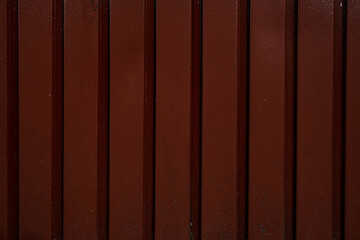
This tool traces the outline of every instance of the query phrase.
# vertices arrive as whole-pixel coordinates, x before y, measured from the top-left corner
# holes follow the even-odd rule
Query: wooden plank
[[[360,144],[360,129],[359,125],[360,119],[359,107],[360,103],[360,81],[359,83],[360,75],[359,67],[360,59],[360,34],[359,30],[360,26],[360,5],[358,1],[352,0],[347,1],[347,12],[348,10],[347,21],[348,25],[347,30],[347,67],[346,108],[346,155],[345,172],[346,173],[345,184],[345,238],[351,240],[360,239],[360,229],[357,227],[360,220],[360,177],[359,179],[360,164],[359,160],[360,156],[359,152]]]
[[[202,239],[236,239],[237,235],[238,205],[237,207],[238,153],[237,131],[238,115],[237,93],[238,87],[238,1],[232,0],[225,1],[204,1],[203,20],[203,85],[202,151]]]
[[[64,168],[64,238],[80,238],[93,239],[97,238],[97,166],[98,144],[97,140],[98,128],[98,16],[98,1],[65,1],[64,50]]]
[[[30,1],[23,0],[19,2],[19,188],[19,214],[19,232],[20,238],[24,238],[47,239],[51,238],[51,161],[52,111],[51,101],[52,56],[52,6],[50,0],[46,0],[38,1],[35,5]],[[36,14],[33,13],[36,8]]]
[[[8,83],[7,74],[7,12],[7,1],[0,1],[0,42],[3,44],[0,44],[0,109],[4,109],[0,113],[0,217],[0,239],[7,239],[7,176],[8,178],[7,169],[7,133],[7,91],[7,87]]]
[[[139,1],[128,0],[124,1],[114,1],[111,5],[111,50],[110,75],[111,73],[110,106],[110,166],[110,239],[142,239],[143,227],[143,186],[144,148],[143,150],[144,135],[144,70],[144,1]]]
[[[190,185],[190,136],[191,72],[191,23],[192,1],[186,0],[172,2],[164,0],[158,0],[157,4],[156,29],[156,73],[157,77],[156,82],[156,141],[155,200],[155,239],[190,239],[190,228],[191,222]]]
[[[335,116],[334,108],[336,100],[334,85],[334,33],[334,1],[327,1],[317,2],[309,0],[299,1],[298,66],[298,120],[297,173],[297,239],[304,239],[308,238],[317,239],[339,239],[333,233],[336,227],[333,222],[334,214],[333,178],[337,177],[333,173],[334,155],[334,133]]]
[[[249,159],[249,239],[283,239],[285,235],[285,194],[287,190],[285,186],[285,152],[284,138],[285,124],[285,65],[285,19],[286,1],[282,0],[272,1],[261,0],[257,1],[251,1],[250,8],[250,111]]]

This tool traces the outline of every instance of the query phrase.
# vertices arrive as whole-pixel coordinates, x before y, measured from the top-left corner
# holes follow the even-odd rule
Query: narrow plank
[[[144,1],[139,1],[127,0],[125,1],[115,1],[111,3],[111,46],[110,73],[111,77],[110,102],[110,166],[110,239],[142,239],[143,227],[143,186],[144,151],[143,147],[144,137],[144,76],[144,5]]]
[[[156,31],[156,101],[156,141],[155,200],[155,239],[190,239],[191,212],[190,196],[191,186],[190,178],[191,174],[190,165],[190,136],[191,72],[191,49],[192,1],[186,0],[172,2],[165,0],[157,0]]]
[[[316,2],[309,0],[299,1],[298,66],[298,104],[297,167],[297,235],[297,239],[333,239],[333,155],[334,93],[334,79],[333,75],[334,67],[334,1],[329,0]]]
[[[0,239],[7,239],[7,176],[8,178],[7,169],[7,138],[8,134],[7,129],[7,86],[8,84],[7,71],[7,9],[7,1],[0,1],[0,42],[2,43],[0,46],[0,109],[5,109],[0,112],[0,217]]]
[[[285,184],[285,131],[285,54],[286,0],[280,0],[272,1],[261,0],[257,1],[251,1],[250,8],[250,118],[249,155],[249,239],[283,239],[285,235],[285,194],[287,190]]]
[[[204,1],[203,21],[203,111],[202,126],[203,130],[202,141],[202,239],[237,239],[237,217],[238,211],[237,202],[238,146],[237,137],[238,95],[238,17],[239,1],[233,0],[221,1]]]
[[[50,0],[45,0],[37,1],[35,5],[32,1],[23,0],[19,2],[19,196],[19,234],[20,238],[48,239],[51,238],[51,159],[52,111],[51,98],[52,59],[52,6]],[[36,8],[36,14],[33,13]]]
[[[76,238],[97,239],[97,159],[98,153],[97,149],[98,119],[98,1],[65,1],[64,26],[64,146],[64,239],[71,239]]]
[[[360,5],[358,1],[354,0],[349,0],[347,3],[347,21],[348,25],[347,30],[347,58],[346,62],[347,66],[346,106],[346,154],[345,173],[346,173],[345,184],[345,238],[351,240],[360,239],[360,229],[357,227],[360,220],[360,179],[359,174],[360,168],[360,164],[359,160],[360,156],[359,152],[360,144],[360,129],[359,125],[360,119],[359,107],[360,103],[360,81],[359,83],[360,75],[359,67],[360,59],[360,34],[359,30],[360,26]]]

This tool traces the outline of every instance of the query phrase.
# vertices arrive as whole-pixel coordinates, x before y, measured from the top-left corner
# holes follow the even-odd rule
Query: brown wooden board
[[[51,162],[52,110],[52,86],[51,84],[52,74],[52,6],[50,0],[45,0],[37,1],[35,5],[32,1],[19,1],[19,197],[19,224],[20,238],[47,239],[51,238]]]
[[[191,25],[192,1],[188,0],[174,1],[158,0],[156,12],[156,101],[156,159],[155,168],[155,239],[190,239],[191,214],[190,193],[191,185],[190,178],[190,109],[191,99],[190,95],[191,89]]]
[[[237,218],[238,212],[237,203],[238,157],[237,126],[238,106],[237,102],[238,70],[238,1],[230,0],[226,1],[204,1],[203,16],[203,75],[202,144],[202,239],[237,239]],[[244,195],[245,191],[238,194]]]
[[[97,187],[98,183],[97,172],[98,140],[97,142],[98,126],[98,20],[98,9],[99,5],[98,1],[65,1],[64,44],[64,239],[78,238],[93,239],[97,238]]]
[[[360,118],[359,108],[360,104],[360,72],[359,68],[360,62],[360,5],[358,1],[350,0],[347,3],[347,57],[346,62],[347,66],[346,77],[347,75],[346,90],[346,152],[345,173],[346,173],[345,184],[345,238],[351,240],[360,239],[360,229],[358,226],[360,219],[360,177],[359,173],[360,169],[360,130],[359,126]]]

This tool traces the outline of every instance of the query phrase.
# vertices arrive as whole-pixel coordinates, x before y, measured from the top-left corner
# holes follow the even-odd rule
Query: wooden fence
[[[0,240],[113,239],[171,240],[292,239],[306,240],[360,239],[360,2],[355,0],[56,0],[0,0]]]

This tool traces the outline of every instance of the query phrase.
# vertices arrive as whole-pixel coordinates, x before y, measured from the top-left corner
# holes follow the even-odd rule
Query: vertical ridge
[[[191,63],[191,98],[190,121],[191,129],[190,150],[191,158],[190,156],[191,178],[191,192],[190,194],[191,198],[190,233],[191,239],[197,240],[201,239],[201,230],[200,232],[201,224],[201,122],[202,108],[201,104],[202,98],[202,88],[201,84],[202,74],[202,52],[201,48],[202,34],[202,0],[192,0],[192,26]]]
[[[8,166],[8,200],[8,239],[18,239],[19,235],[19,180],[18,157],[18,0],[8,0],[7,5],[7,17],[7,59],[8,63],[7,67],[8,81],[7,89],[8,93],[7,123],[8,141],[8,150],[7,154]]]
[[[296,221],[295,212],[295,203],[296,199],[295,195],[296,189],[296,117],[296,51],[297,31],[296,33],[297,10],[297,0],[286,0],[285,45],[285,129],[285,165],[284,169],[285,193],[284,195],[285,199],[285,239],[294,239],[295,235],[295,219]]]
[[[145,0],[144,19],[144,44],[145,48],[144,67],[145,72],[144,75],[144,141],[143,145],[144,151],[143,162],[143,234],[142,239],[146,240],[150,240],[154,239],[154,221],[155,175],[155,131],[155,26],[155,22],[156,0]]]
[[[239,3],[238,19],[239,23],[238,34],[238,92],[238,114],[237,118],[238,140],[237,154],[238,159],[237,174],[238,188],[237,205],[238,203],[237,212],[238,217],[237,222],[238,239],[248,239],[248,140],[249,132],[248,134],[249,116],[249,30],[249,20],[250,0],[240,0]]]
[[[344,37],[346,32],[345,28],[346,18],[346,0],[335,0],[334,5],[334,56],[333,65],[334,63],[333,72],[333,118],[333,184],[332,221],[333,239],[344,239],[343,224],[344,219],[343,214],[344,191],[343,190],[344,186],[343,182],[344,178],[343,174],[344,170],[345,142],[345,92],[346,70],[345,64],[346,54],[346,38]]]
[[[109,0],[99,0],[99,13],[98,42],[99,46],[98,59],[98,131],[98,163],[97,170],[98,183],[97,216],[97,231],[98,239],[104,240],[108,239],[109,200],[109,68],[110,45],[109,40],[109,18],[110,4]]]
[[[63,53],[64,55],[63,46],[63,20],[64,22],[63,13],[63,0],[56,0],[52,2],[52,33],[53,37],[52,54],[52,206],[51,229],[51,233],[52,239],[59,240],[63,238],[63,162],[63,73]]]

